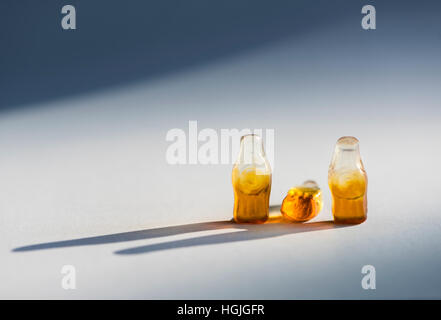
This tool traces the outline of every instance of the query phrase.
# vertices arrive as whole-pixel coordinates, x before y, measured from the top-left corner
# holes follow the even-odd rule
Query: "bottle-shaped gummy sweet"
[[[287,195],[284,199],[281,208],[282,215],[289,220],[296,222],[304,222],[316,217],[321,210],[323,205],[321,190],[315,181],[309,180],[303,183],[302,185],[294,187],[289,190]]]
[[[232,177],[232,181],[234,192],[234,221],[241,223],[263,223],[269,218],[269,200],[271,188],[271,169],[268,161],[266,158],[261,138],[253,134],[242,136],[241,141],[239,156],[233,168]]]
[[[367,176],[362,163],[359,151],[359,141],[354,137],[341,137],[337,142],[330,167],[328,173],[328,181],[332,196],[332,210],[335,223],[361,223],[367,219]]]

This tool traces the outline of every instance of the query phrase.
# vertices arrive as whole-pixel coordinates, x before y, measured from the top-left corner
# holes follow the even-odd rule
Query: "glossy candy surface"
[[[305,181],[302,185],[291,188],[283,201],[281,208],[281,214],[287,219],[296,222],[305,222],[315,217],[321,211],[323,204],[321,191],[317,184],[313,181]]]
[[[364,222],[367,218],[367,176],[359,152],[359,143],[357,139],[353,137],[342,137],[337,142],[328,174],[328,181],[332,196],[332,210],[335,223],[345,223],[352,224]]]
[[[239,156],[233,168],[232,177],[232,181],[234,193],[234,220],[239,223],[263,223],[269,218],[269,200],[271,189],[271,169],[265,155],[260,137],[255,135],[247,135],[242,137],[241,142],[241,147]]]

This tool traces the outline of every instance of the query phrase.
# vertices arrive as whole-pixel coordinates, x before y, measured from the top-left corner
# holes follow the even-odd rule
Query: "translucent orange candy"
[[[253,135],[247,135],[242,137],[241,142],[241,147],[239,156],[233,168],[232,175],[232,181],[234,193],[234,221],[240,223],[264,223],[269,217],[269,201],[271,189],[271,182],[272,180],[271,169],[265,155],[262,142],[259,136]]]
[[[322,196],[321,191],[316,182],[308,180],[304,182],[302,185],[291,188],[282,203],[281,210],[282,215],[289,220],[296,222],[304,222],[316,217],[323,207]]]
[[[359,152],[359,143],[357,139],[353,137],[342,137],[337,142],[328,175],[328,181],[332,196],[332,210],[335,223],[355,224],[364,222],[367,218],[367,176]]]

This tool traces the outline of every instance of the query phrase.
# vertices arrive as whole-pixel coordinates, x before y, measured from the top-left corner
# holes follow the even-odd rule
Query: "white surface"
[[[441,298],[440,211],[440,144],[439,79],[422,76],[412,70],[403,70],[401,74],[380,74],[374,79],[354,71],[342,78],[336,70],[351,63],[345,60],[338,65],[321,63],[319,51],[320,41],[288,43],[151,82],[87,96],[69,99],[1,115],[0,120],[0,227],[0,298],[262,298],[266,299],[323,298]],[[355,135],[360,141],[361,154],[369,177],[369,215],[365,224],[334,229],[328,224],[237,226],[225,223],[173,228],[168,227],[231,219],[233,200],[230,165],[167,165],[164,154],[169,144],[164,137],[171,127],[187,130],[188,120],[198,120],[200,128],[274,128],[276,148],[271,205],[279,206],[288,188],[307,179],[315,179],[324,190],[325,208],[313,222],[330,220],[330,196],[327,184],[327,171],[335,141],[342,135]],[[166,229],[99,238],[94,244],[83,245],[89,240],[74,241],[55,248],[13,252],[17,248],[60,241],[160,228]],[[375,265],[377,272],[377,290],[368,292],[361,288],[361,267],[367,264]],[[67,263],[77,268],[77,290],[63,290],[61,286],[61,267]],[[301,64],[307,52],[310,60],[317,54],[313,70]],[[338,42],[334,52],[327,52],[331,57],[340,51]],[[421,86],[416,90],[409,90],[417,81]],[[368,83],[370,96],[364,91]]]

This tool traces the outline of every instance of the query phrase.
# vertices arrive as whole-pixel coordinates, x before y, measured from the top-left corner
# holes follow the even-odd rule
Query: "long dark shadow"
[[[99,236],[89,237],[67,240],[42,243],[19,247],[13,249],[12,252],[19,252],[49,249],[68,247],[82,246],[115,243],[133,241],[146,239],[150,239],[188,233],[196,232],[200,231],[221,229],[228,228],[236,228],[240,226],[230,221],[216,221],[210,222],[198,223],[174,226],[157,228],[119,233]]]
[[[299,224],[284,222],[283,220],[273,221],[270,220],[268,223],[257,225],[245,225],[242,231],[238,231],[215,235],[202,236],[188,239],[167,242],[142,246],[116,251],[115,254],[122,255],[128,255],[148,253],[165,250],[188,247],[226,243],[246,241],[276,237],[284,235],[323,230],[343,227],[346,225],[337,225],[330,221],[325,221]]]
[[[141,246],[118,251],[114,253],[121,255],[144,253],[175,248],[242,241],[275,237],[283,235],[337,228],[342,226],[335,225],[332,221],[326,221],[309,223],[297,224],[285,221],[280,215],[274,216],[274,213],[279,211],[280,205],[270,207],[270,212],[273,214],[268,221],[264,224],[257,225],[253,224],[237,224],[230,220],[197,223],[157,228],[89,237],[59,241],[40,243],[14,248],[12,252],[23,252],[50,249],[83,246],[125,242],[140,240],[144,240],[203,231],[226,229],[234,229],[241,230],[218,235],[202,236],[184,240],[166,242],[159,244]]]
[[[21,252],[68,247],[105,244],[114,243],[133,241],[146,239],[150,239],[188,233],[229,228],[238,228],[242,229],[243,225],[234,224],[231,220],[226,220],[224,221],[220,221],[197,223],[183,225],[164,227],[142,230],[119,233],[106,235],[89,237],[67,240],[41,243],[14,248],[12,252]],[[270,213],[275,213],[280,211],[280,205],[272,205],[270,208]]]

